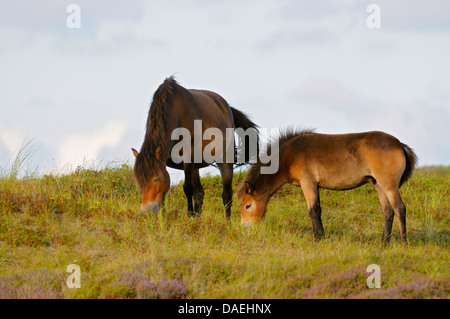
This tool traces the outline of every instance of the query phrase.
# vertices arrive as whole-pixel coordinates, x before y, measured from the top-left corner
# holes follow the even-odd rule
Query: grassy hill
[[[242,229],[238,204],[233,205],[231,222],[226,221],[221,201],[220,177],[201,178],[206,192],[203,213],[200,218],[188,217],[186,202],[181,185],[173,186],[166,198],[167,212],[163,215],[141,215],[140,210],[140,193],[133,179],[132,169],[125,165],[120,168],[109,168],[99,171],[81,169],[70,175],[20,178],[5,176],[0,179],[0,298],[392,298],[448,298],[450,290],[449,205],[450,167],[423,168],[416,171],[412,179],[400,190],[407,207],[408,246],[399,244],[396,220],[390,247],[381,247],[380,242],[384,222],[376,193],[371,185],[344,192],[322,191],[321,196],[326,239],[316,242],[313,238],[311,223],[301,189],[289,185],[283,187],[270,201],[266,219],[260,227]],[[375,263],[381,268],[381,289],[366,288],[366,267]],[[81,272],[81,288],[68,289],[66,281],[70,274],[66,270],[69,264],[79,265]],[[234,191],[242,180],[244,174],[235,174]]]

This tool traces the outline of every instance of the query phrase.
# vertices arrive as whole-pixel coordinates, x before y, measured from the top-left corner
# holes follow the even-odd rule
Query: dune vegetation
[[[417,169],[412,179],[400,189],[407,208],[408,245],[400,244],[396,220],[390,246],[381,246],[383,223],[380,204],[373,186],[367,185],[353,190],[341,192],[321,190],[321,198],[326,239],[314,241],[311,223],[301,189],[290,185],[285,186],[271,199],[264,223],[260,227],[241,228],[238,203],[233,203],[231,221],[226,220],[221,198],[221,182],[218,176],[202,177],[205,195],[202,217],[189,217],[182,184],[174,185],[166,197],[166,211],[157,215],[140,213],[140,192],[134,180],[132,168],[125,164],[99,170],[81,168],[68,175],[26,176],[18,179],[17,174],[4,174],[0,179],[0,298],[303,298],[448,298],[450,289],[449,216],[450,167],[428,167]],[[380,265],[381,288],[368,289],[366,267],[372,264]],[[69,288],[66,281],[70,274],[66,269],[71,263],[80,266],[81,288]],[[235,173],[233,187],[236,191],[245,173]]]

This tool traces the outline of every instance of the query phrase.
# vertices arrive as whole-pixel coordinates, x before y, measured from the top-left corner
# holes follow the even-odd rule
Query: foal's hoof
[[[389,237],[385,237],[383,236],[381,240],[381,245],[384,247],[389,246],[390,242],[390,235]]]
[[[391,235],[387,237],[383,237],[381,241],[381,246],[384,247],[388,247],[390,244]],[[401,240],[401,244],[406,246],[410,244],[409,243],[406,238],[402,238]]]

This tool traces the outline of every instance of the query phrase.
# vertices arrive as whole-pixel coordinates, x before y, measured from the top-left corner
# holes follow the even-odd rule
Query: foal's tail
[[[231,108],[234,120],[234,128],[241,128],[249,134],[249,135],[241,136],[238,133],[239,143],[239,147],[245,147],[245,149],[237,148],[236,151],[239,152],[245,152],[244,161],[240,160],[238,164],[235,157],[235,162],[238,165],[242,165],[250,162],[251,161],[256,161],[259,153],[259,133],[258,126],[251,120],[250,120],[249,116],[242,112],[232,107]],[[249,136],[252,132],[256,135],[256,154],[250,154],[250,150],[251,148],[250,144],[252,141]],[[248,129],[251,129],[249,133]],[[252,149],[255,150],[255,148]]]
[[[414,169],[418,162],[418,158],[417,156],[411,148],[405,144],[403,144],[403,150],[405,155],[406,161],[406,165],[405,170],[401,178],[400,183],[400,187],[410,178],[412,174]]]

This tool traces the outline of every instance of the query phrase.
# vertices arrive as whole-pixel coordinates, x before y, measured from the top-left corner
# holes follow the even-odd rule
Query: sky
[[[234,107],[250,115],[259,126],[271,132],[290,125],[316,128],[319,133],[341,133],[380,130],[392,134],[413,148],[419,156],[419,165],[450,165],[450,2],[445,0],[345,0],[341,1],[327,0],[216,0],[123,1],[113,0],[0,0],[0,170],[6,171],[20,148],[27,144],[33,150],[24,164],[23,170],[42,174],[70,172],[79,166],[94,167],[135,162],[130,147],[139,149],[143,141],[147,116],[153,93],[166,77],[172,75],[186,88],[207,89],[219,93]],[[80,28],[68,28],[67,20],[72,13],[66,9],[72,3],[80,7]],[[366,12],[370,3],[380,7],[380,28],[368,28],[372,12]],[[183,172],[171,171],[172,178],[179,179]]]

